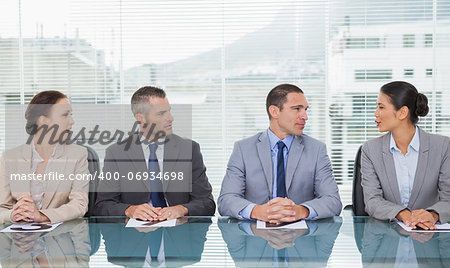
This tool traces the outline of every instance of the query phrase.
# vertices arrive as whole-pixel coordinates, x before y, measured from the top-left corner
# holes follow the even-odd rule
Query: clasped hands
[[[427,211],[423,209],[416,210],[410,211],[405,209],[398,213],[396,217],[398,219],[405,223],[407,226],[415,228],[418,227],[422,228],[426,230],[435,230],[437,229],[435,225],[435,223],[439,220],[439,216],[436,212],[432,211]]]
[[[309,209],[304,206],[300,205],[296,205],[293,201],[287,198],[283,198],[277,197],[262,205],[255,205],[251,213],[251,218],[256,219],[267,222],[274,223],[291,222],[306,218],[309,216]]]
[[[50,222],[49,218],[40,212],[37,208],[32,198],[26,195],[23,195],[17,199],[17,203],[13,207],[12,214],[11,212],[10,218],[12,222]]]
[[[133,218],[148,221],[159,221],[175,219],[184,216],[188,215],[188,209],[182,205],[178,205],[174,206],[161,208],[162,207],[153,207],[146,203],[139,205],[132,205],[125,210],[125,213],[129,218]]]
[[[305,234],[309,230],[305,229],[294,229],[296,230],[288,229],[257,229],[255,222],[251,226],[252,231],[256,236],[261,237],[266,240],[271,247],[275,249],[281,249],[294,246],[295,244],[295,239]]]

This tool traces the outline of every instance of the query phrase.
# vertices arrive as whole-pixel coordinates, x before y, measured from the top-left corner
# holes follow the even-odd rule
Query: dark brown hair
[[[422,117],[427,115],[429,111],[428,100],[426,96],[418,91],[413,85],[407,82],[401,81],[396,81],[383,85],[380,90],[380,91],[390,97],[390,101],[398,111],[401,107],[405,106],[409,108],[410,121],[415,125],[418,121],[420,116]]]
[[[303,94],[303,91],[298,87],[294,85],[290,84],[281,84],[272,89],[269,93],[266,99],[266,110],[270,120],[271,116],[269,111],[269,107],[272,105],[278,107],[281,111],[285,102],[286,103],[287,99],[287,95],[290,93],[299,93]]]
[[[38,127],[37,122],[38,118],[43,115],[47,116],[52,105],[56,104],[57,101],[68,97],[59,91],[51,90],[49,91],[43,91],[34,96],[28,105],[26,110],[25,117],[27,121],[25,129],[29,135],[34,135]]]

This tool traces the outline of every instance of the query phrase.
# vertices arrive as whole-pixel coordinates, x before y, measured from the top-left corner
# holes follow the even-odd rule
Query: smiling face
[[[377,100],[377,108],[374,114],[375,116],[375,121],[380,132],[391,131],[398,127],[401,122],[399,111],[396,111],[394,105],[390,101],[390,97],[383,93],[380,93]],[[405,106],[401,109],[406,108]]]
[[[303,130],[308,119],[307,112],[308,107],[308,103],[304,95],[300,93],[291,92],[286,95],[286,101],[281,109],[273,105],[269,107],[272,119],[271,120],[271,128],[280,139],[284,139],[286,137],[291,135],[295,135],[299,136],[303,134]]]
[[[165,136],[169,135],[173,133],[172,127],[172,123],[174,119],[171,113],[171,107],[167,99],[168,98],[150,97],[148,102],[149,106],[145,115],[141,114],[140,113],[136,114],[136,120],[141,122],[140,126],[142,134],[151,140],[154,138],[154,135],[161,131],[163,132]],[[154,128],[152,127],[154,124]]]
[[[60,137],[61,133],[70,131],[74,123],[75,123],[72,117],[72,108],[67,98],[62,98],[57,101],[54,105],[52,105],[47,115],[42,115],[38,121],[38,127],[46,125],[50,128],[56,125],[57,127],[56,138]]]

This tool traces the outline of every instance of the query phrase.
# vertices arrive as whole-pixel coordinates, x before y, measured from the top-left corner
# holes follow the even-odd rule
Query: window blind
[[[128,104],[133,91],[144,85],[156,85],[166,90],[170,102],[174,104],[189,104],[192,108],[192,138],[200,144],[215,198],[219,195],[221,183],[234,142],[266,129],[269,123],[265,109],[265,98],[270,89],[281,83],[293,83],[303,89],[310,106],[305,133],[326,143],[344,205],[351,203],[351,186],[354,160],[358,147],[368,139],[381,135],[373,122],[379,88],[391,80],[404,80],[412,83],[429,98],[430,113],[418,123],[427,131],[450,136],[450,76],[450,0],[368,1],[333,0],[305,1],[207,0],[172,1],[116,0],[61,0],[57,1],[5,0],[0,11],[0,100],[3,105],[28,103],[32,96],[42,90],[57,89],[67,94],[73,103],[88,104]],[[219,243],[221,231],[210,226],[206,251],[199,265],[209,266],[218,255],[223,256],[223,262],[233,265],[226,249]],[[3,119],[0,128],[0,151],[5,150],[5,125]],[[346,258],[334,252],[329,264],[338,264]],[[102,160],[105,148],[95,146]],[[351,246],[348,241],[340,241],[343,246]]]

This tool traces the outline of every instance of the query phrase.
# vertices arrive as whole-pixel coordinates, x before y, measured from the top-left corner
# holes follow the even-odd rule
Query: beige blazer
[[[89,267],[90,252],[91,250],[89,232],[89,226],[86,220],[79,219],[62,224],[52,231],[47,233],[0,233],[0,261],[2,267],[37,267],[36,263],[33,263],[33,256],[40,255],[45,256],[51,267]],[[18,246],[21,242],[18,237],[31,236],[26,238],[30,243],[25,245],[21,244],[26,248],[21,248]],[[36,245],[38,238],[44,243],[40,247]],[[31,240],[34,236],[35,240]]]
[[[51,179],[47,181],[46,191],[44,195],[41,212],[49,218],[52,223],[70,220],[75,218],[82,217],[86,212],[88,208],[88,201],[89,181],[86,177],[82,180],[75,179],[74,175],[89,174],[87,158],[87,150],[81,146],[72,144],[70,145],[57,145],[53,159],[48,164],[47,169],[47,173],[55,175]],[[33,175],[31,162],[32,146],[25,144],[4,152],[0,161],[0,223],[11,223],[10,216],[14,205],[19,197],[25,194],[30,194],[30,178],[24,179],[24,177]],[[64,180],[54,179],[60,176],[64,176]]]

